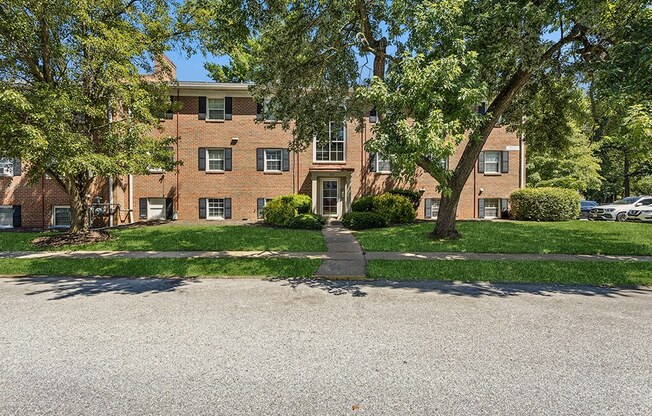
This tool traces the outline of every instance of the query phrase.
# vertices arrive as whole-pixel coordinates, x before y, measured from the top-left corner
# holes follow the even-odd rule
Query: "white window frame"
[[[319,145],[316,136],[313,142],[313,163],[335,163],[344,164],[346,163],[347,147],[347,132],[346,123],[342,123],[342,127],[343,131],[341,143],[343,143],[343,149],[342,160],[333,160],[332,155],[334,151],[333,148],[333,143],[340,143],[339,140],[335,142],[333,140],[333,124],[338,124],[340,123],[330,122],[329,125],[329,138],[328,143],[324,146],[327,147],[328,159],[326,160],[317,160],[318,149]]]
[[[206,220],[225,220],[225,198],[206,198]],[[221,202],[221,215],[211,215],[211,209],[219,210],[220,208],[219,206],[210,207],[212,203],[218,205]]]
[[[391,162],[379,153],[376,153],[376,173],[386,174],[390,174],[391,172]],[[381,162],[386,163],[389,167],[389,169],[385,170],[381,170]]]
[[[485,151],[484,173],[487,174],[487,173],[492,174],[499,174],[501,169],[501,152],[499,151]],[[489,170],[488,167],[489,163],[488,165],[487,159],[490,154],[494,155],[495,153],[496,157],[496,170]]]
[[[264,172],[282,172],[283,167],[282,165],[283,153],[282,149],[269,148],[271,149],[264,149]],[[278,162],[279,169],[268,169],[268,162]],[[268,154],[272,152],[278,152],[278,159],[268,159]]]
[[[147,198],[147,220],[162,220],[166,219],[167,215],[167,211],[166,198]],[[162,216],[160,217],[154,218],[151,214],[152,202],[155,200],[159,200],[163,201],[162,208]]]
[[[0,224],[0,229],[5,229],[14,228],[13,217],[13,206],[9,205],[0,205],[0,209],[5,209],[9,210],[10,215],[9,216],[11,223],[10,225],[4,225]]]
[[[207,108],[206,119],[210,120],[225,121],[225,98],[214,97],[214,98],[207,97]],[[216,111],[221,111],[223,116],[215,118],[211,117],[211,110]]]
[[[72,220],[72,216],[71,207],[68,205],[54,205],[52,208],[52,215],[51,220],[52,228],[68,228],[71,226]],[[71,217],[70,224],[66,225],[57,224],[56,219],[56,211],[59,209],[67,209],[71,212]]]
[[[441,199],[439,198],[431,198],[431,201],[430,216],[432,220],[437,220],[438,216],[439,206],[440,208]]]
[[[206,171],[209,172],[223,172],[225,171],[226,163],[226,157],[225,148],[207,148],[206,151]],[[212,169],[210,166],[210,162],[211,160],[216,161],[222,161],[222,169]],[[217,158],[211,159],[210,156],[210,152],[213,151],[221,151],[222,153],[222,157],[221,159]]]
[[[5,176],[9,177],[14,175],[14,168],[15,160],[11,158],[1,157],[0,158],[0,177],[5,177]]]
[[[484,201],[484,211],[485,209],[484,215],[485,213],[484,218],[487,219],[495,219],[500,218],[501,214],[501,202],[499,198],[485,198]],[[496,214],[497,215],[493,216],[487,214],[487,209],[489,201],[495,201],[496,205]]]

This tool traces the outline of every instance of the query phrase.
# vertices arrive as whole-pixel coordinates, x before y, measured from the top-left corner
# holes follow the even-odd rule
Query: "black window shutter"
[[[232,148],[225,148],[225,171],[232,171]]]
[[[201,147],[199,148],[198,149],[198,167],[199,171],[205,171],[206,169],[206,148]]]
[[[507,198],[503,198],[502,200],[501,198],[501,218],[507,218],[508,216],[508,200]]]
[[[256,150],[256,161],[257,171],[264,171],[264,150],[266,149],[259,148],[257,149]]]
[[[21,159],[17,158],[15,159],[14,160],[13,171],[13,175],[16,176],[21,176],[22,174],[22,168]]]
[[[256,103],[256,119],[260,120],[261,119],[262,119],[263,104],[259,103]]]
[[[198,119],[201,120],[205,120],[206,118],[206,97],[198,97]]]
[[[13,227],[17,228],[22,226],[22,222],[21,207],[20,205],[15,205],[11,208],[13,208],[12,212],[13,216]]]
[[[430,198],[426,198],[424,202],[424,218],[427,219],[431,219],[431,213],[432,203],[432,199]]]
[[[174,114],[172,110],[172,103],[174,103],[174,96],[170,96],[170,98],[171,106],[166,110],[165,117],[167,119],[173,119],[173,116]]]
[[[200,198],[199,201],[199,218],[201,219],[205,219],[206,217],[206,198]]]
[[[166,219],[172,219],[173,217],[173,198],[166,198]]]
[[[232,97],[225,97],[225,120],[232,120],[232,116],[233,112],[232,107]]]
[[[227,219],[231,219],[232,217],[232,202],[231,198],[225,198],[224,201],[224,218]]]
[[[501,172],[504,173],[508,173],[509,171],[509,152],[507,151],[502,151],[501,154],[501,160],[502,158],[501,165]]]
[[[369,156],[369,171],[372,172],[376,172],[376,165],[377,153],[371,153]]]
[[[478,159],[478,173],[484,173],[485,169],[485,152],[481,152]]]
[[[265,204],[265,198],[258,198],[257,201],[257,218],[259,219],[263,218],[263,211]]]
[[[371,109],[369,115],[369,122],[372,123],[376,123],[377,121],[377,112],[375,107]]]
[[[140,198],[139,201],[139,218],[142,219],[147,219],[147,198]]]
[[[282,149],[282,171],[289,171],[290,169],[290,165],[289,150],[287,149]]]
[[[484,198],[479,198],[478,201],[478,217],[480,218],[484,218],[485,216],[485,203]]]
[[[482,102],[478,107],[478,113],[482,115],[485,115],[486,113],[486,102]]]

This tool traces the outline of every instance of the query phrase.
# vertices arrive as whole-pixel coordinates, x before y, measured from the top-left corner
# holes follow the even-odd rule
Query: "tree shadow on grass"
[[[18,285],[38,285],[39,288],[26,292],[27,296],[47,294],[54,295],[47,300],[60,300],[68,298],[81,296],[88,297],[108,293],[127,295],[156,294],[171,292],[175,291],[193,282],[188,279],[166,278],[121,278],[87,277],[24,277],[11,280]]]
[[[615,288],[591,286],[550,285],[510,283],[473,283],[442,281],[399,281],[377,280],[351,281],[333,280],[314,278],[271,278],[267,281],[278,283],[294,289],[301,286],[322,290],[335,296],[348,295],[355,297],[365,297],[369,294],[369,290],[373,290],[385,288],[410,291],[418,294],[431,293],[454,296],[475,298],[488,297],[509,297],[525,295],[532,295],[548,297],[562,295],[597,296],[607,298],[620,298],[638,295],[647,295],[652,296],[652,287]]]

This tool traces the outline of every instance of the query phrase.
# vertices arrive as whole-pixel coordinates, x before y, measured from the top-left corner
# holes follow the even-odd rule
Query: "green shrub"
[[[416,216],[415,210],[409,199],[404,196],[389,193],[385,193],[374,198],[373,205],[375,212],[383,216],[389,223],[398,224],[409,223],[413,222]]]
[[[291,202],[296,209],[298,214],[306,214],[311,212],[312,208],[312,202],[311,197],[306,195],[300,194],[293,194],[291,195],[281,197]]]
[[[580,197],[577,191],[561,188],[543,187],[541,188],[529,188],[516,191],[510,195],[510,199],[511,215],[513,219],[528,221],[565,221],[577,218],[579,215],[579,207]]]
[[[321,217],[315,214],[309,213],[297,215],[288,222],[287,227],[297,229],[318,230],[322,228],[322,221]]]
[[[409,199],[413,206],[415,210],[418,210],[422,196],[424,191],[419,191],[407,189],[393,189],[387,192],[396,195],[400,195],[405,197]]]
[[[343,215],[343,225],[349,229],[358,230],[383,227],[388,225],[386,218],[375,212],[349,212]]]
[[[373,206],[374,196],[364,196],[355,199],[352,203],[351,206],[352,211],[357,212],[368,212],[373,211]]]
[[[265,222],[274,225],[283,227],[287,226],[292,219],[297,215],[297,210],[294,205],[291,198],[285,197],[277,197],[268,202],[264,208],[263,215]]]

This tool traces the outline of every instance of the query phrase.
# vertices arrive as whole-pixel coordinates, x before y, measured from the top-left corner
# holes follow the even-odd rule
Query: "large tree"
[[[293,131],[293,146],[301,150],[315,138],[325,140],[330,120],[356,119],[361,123],[363,110],[375,107],[380,121],[374,127],[375,138],[367,143],[367,149],[388,154],[398,175],[412,175],[417,165],[439,182],[443,194],[434,235],[441,238],[456,238],[455,218],[461,192],[491,131],[499,120],[519,129],[525,112],[514,105],[526,90],[535,91],[543,76],[554,71],[581,71],[578,61],[603,59],[610,45],[608,31],[645,7],[645,2],[609,0],[500,0],[306,0],[302,1],[282,0],[208,0],[202,23],[207,26],[203,41],[212,52],[230,55],[232,62],[215,71],[217,79],[225,76],[254,81],[253,94],[259,100],[270,99],[264,111],[271,112],[283,128]],[[457,165],[445,170],[439,160],[452,154],[467,137],[461,159]],[[476,110],[483,102],[487,103],[486,112]],[[227,36],[232,42],[222,42]]]
[[[148,167],[159,166],[170,158],[165,149],[166,140],[152,138],[152,129],[170,104],[165,66],[154,76],[143,77],[142,72],[151,72],[152,61],[165,52],[173,35],[172,3],[164,0],[11,0],[0,3],[0,156],[21,158],[28,162],[28,178],[33,182],[46,173],[69,194],[72,216],[71,233],[88,229],[87,212],[90,191],[97,179],[128,173],[147,173]]]

